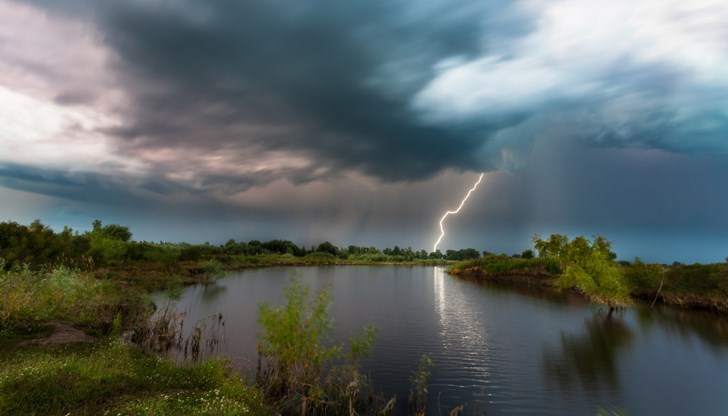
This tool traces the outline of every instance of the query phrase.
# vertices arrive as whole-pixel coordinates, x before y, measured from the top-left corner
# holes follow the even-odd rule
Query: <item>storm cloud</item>
[[[165,172],[180,171],[179,163],[195,165],[190,177],[200,188],[227,186],[233,192],[283,177],[299,184],[352,169],[387,181],[427,179],[447,168],[465,171],[519,167],[534,137],[528,126],[545,118],[564,135],[591,140],[599,145],[652,147],[676,151],[726,151],[728,90],[725,18],[726,7],[707,2],[686,6],[681,3],[623,2],[597,5],[563,0],[555,2],[360,2],[350,3],[314,2],[164,1],[35,3],[93,26],[102,44],[116,56],[109,64],[129,102],[121,111],[122,124],[104,131],[120,143],[120,151],[162,165]],[[211,155],[215,168],[203,156],[184,161],[151,157],[162,148],[172,154]],[[83,94],[59,94],[60,103],[75,103]]]
[[[4,187],[89,203],[122,200],[149,207],[186,198],[210,201],[212,212],[243,216],[305,228],[294,232],[303,239],[328,238],[317,230],[326,217],[340,225],[336,239],[383,242],[391,224],[401,224],[410,244],[427,248],[432,226],[423,230],[478,171],[492,172],[490,182],[471,212],[496,235],[518,234],[506,246],[523,245],[533,231],[639,229],[708,231],[712,224],[725,231],[721,210],[728,204],[722,195],[728,151],[728,5],[712,0],[689,2],[654,0],[604,2],[558,1],[386,1],[344,2],[242,1],[0,0],[0,144],[0,182]],[[663,198],[668,194],[707,201],[699,207]],[[697,183],[710,192],[696,194],[689,190]],[[406,189],[417,189],[405,202]]]

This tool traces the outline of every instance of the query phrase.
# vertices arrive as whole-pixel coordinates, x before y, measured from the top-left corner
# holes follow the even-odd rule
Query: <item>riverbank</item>
[[[533,259],[513,258],[505,256],[489,256],[481,259],[460,262],[450,267],[447,272],[452,275],[479,281],[489,281],[534,286],[554,286],[554,281],[558,277],[560,270],[555,262],[539,259]]]
[[[264,398],[260,389],[231,369],[225,360],[197,363],[193,361],[179,366],[157,354],[150,345],[177,339],[173,326],[179,322],[172,319],[149,324],[149,316],[154,310],[149,293],[155,290],[171,290],[188,284],[209,283],[224,275],[232,266],[206,260],[169,265],[145,262],[131,262],[84,271],[59,266],[34,271],[26,267],[0,270],[0,369],[0,414],[68,415],[123,414],[168,415],[271,414],[271,404]],[[247,263],[244,268],[300,265],[325,267],[331,264],[360,264],[364,262],[297,262],[273,256]],[[157,338],[146,342],[138,337],[149,335]],[[415,265],[398,261],[397,265]]]
[[[58,266],[35,271],[26,267],[0,270],[0,395],[0,415],[97,415],[102,414],[143,415],[168,415],[179,414],[202,415],[237,414],[265,415],[270,414],[258,389],[244,381],[230,369],[225,360],[215,360],[192,365],[178,366],[171,361],[143,351],[132,342],[122,342],[120,333],[136,333],[146,325],[153,308],[147,289],[162,286],[169,287],[179,281],[178,275],[157,276],[153,283],[139,283],[160,270],[127,280],[118,278],[119,269],[83,271]]]
[[[631,263],[624,263],[619,267],[629,286],[629,297],[656,304],[685,309],[705,310],[724,313],[728,313],[728,264],[696,264],[690,265],[676,264],[670,265],[646,264],[638,260]],[[448,274],[477,281],[487,281],[518,285],[556,287],[556,281],[561,273],[557,263],[546,259],[525,259],[502,256],[489,256],[484,258],[457,263],[448,269]]]

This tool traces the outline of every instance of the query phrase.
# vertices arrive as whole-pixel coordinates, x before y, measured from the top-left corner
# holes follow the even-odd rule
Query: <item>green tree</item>
[[[335,256],[340,256],[341,253],[339,249],[331,243],[327,241],[324,242],[319,244],[315,251],[320,252],[328,253]]]
[[[539,257],[556,259],[563,271],[556,284],[562,289],[576,287],[593,301],[599,303],[607,305],[610,312],[619,306],[625,306],[631,303],[629,296],[630,290],[627,280],[615,261],[615,255],[611,251],[611,244],[601,236],[596,236],[592,242],[582,236],[576,236],[571,242],[567,236],[559,234],[552,234],[547,241],[537,236],[534,237],[534,246],[539,252]]]
[[[553,258],[560,259],[563,254],[563,250],[569,241],[568,236],[560,234],[551,234],[548,240],[541,239],[539,235],[534,235],[533,239],[534,243],[534,247],[538,252],[539,257],[544,258]]]
[[[95,261],[99,263],[108,263],[114,261],[120,261],[125,258],[127,247],[132,235],[128,227],[115,224],[104,226],[100,220],[95,220],[92,224],[92,231],[88,233],[91,254]]]

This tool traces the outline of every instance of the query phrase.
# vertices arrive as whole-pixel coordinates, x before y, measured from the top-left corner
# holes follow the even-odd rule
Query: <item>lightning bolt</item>
[[[443,227],[443,222],[447,216],[453,214],[457,214],[461,210],[473,191],[475,191],[477,187],[481,181],[485,173],[481,173],[477,181],[470,190],[469,190],[464,198],[461,202],[457,209],[453,211],[447,211],[442,217],[439,222],[441,233],[434,245],[433,252],[437,251],[437,247],[440,242],[445,235],[445,231]]]

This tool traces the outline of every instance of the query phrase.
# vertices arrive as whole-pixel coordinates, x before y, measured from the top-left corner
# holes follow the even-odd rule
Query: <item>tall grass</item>
[[[543,258],[515,258],[502,255],[492,255],[477,259],[458,263],[452,267],[455,270],[462,270],[477,267],[483,272],[493,275],[515,273],[519,272],[530,273],[536,271],[541,271],[555,275],[561,273],[559,265],[557,261],[553,259]]]
[[[129,302],[122,299],[118,287],[109,281],[95,279],[92,274],[75,270],[62,266],[34,271],[25,266],[6,271],[0,266],[0,330],[11,330],[36,326],[52,320],[68,320],[106,330],[117,314],[129,308]]]

